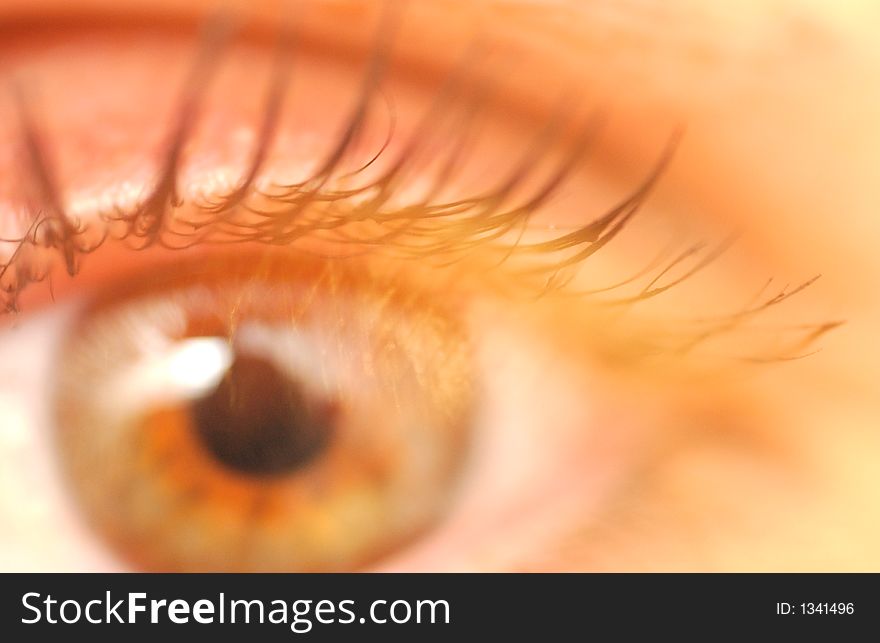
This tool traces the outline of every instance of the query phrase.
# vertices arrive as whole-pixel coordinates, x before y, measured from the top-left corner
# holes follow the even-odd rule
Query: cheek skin
[[[628,173],[627,167],[653,156],[671,124],[685,123],[688,135],[656,201],[657,208],[746,226],[745,248],[780,279],[818,270],[827,274],[806,299],[804,314],[851,318],[850,326],[827,342],[823,353],[793,366],[761,373],[741,396],[707,389],[717,412],[691,415],[692,430],[646,461],[630,487],[620,492],[600,520],[569,515],[555,533],[534,535],[526,556],[537,569],[865,569],[880,566],[873,544],[880,536],[877,466],[880,444],[871,429],[880,414],[872,386],[880,353],[872,332],[880,323],[878,264],[873,246],[877,237],[879,129],[872,118],[880,108],[878,53],[858,25],[870,23],[844,3],[769,16],[760,5],[743,5],[723,16],[703,15],[697,26],[687,27],[689,2],[671,4],[669,40],[659,44],[641,18],[657,5],[645,2],[623,22],[600,14],[569,20],[566,34],[553,34],[553,8],[540,7],[546,23],[524,10],[500,9],[491,13],[494,28],[513,51],[521,43],[535,43],[530,60],[507,83],[536,114],[547,108],[547,94],[535,95],[536,80],[563,87],[572,77],[607,99],[612,116],[602,156],[610,172]],[[313,33],[362,49],[367,2],[330,2],[313,11]],[[441,34],[470,12],[457,2],[422,3],[408,19],[412,29],[433,15],[433,34]],[[151,4],[193,19],[213,2]],[[425,62],[432,59],[419,39],[407,38],[400,49]],[[244,9],[255,17],[276,15],[274,3],[248,3]],[[10,1],[1,9],[9,15],[29,10],[33,3]],[[166,90],[157,111],[170,109],[174,92]],[[144,128],[144,143],[155,143],[161,132]],[[624,27],[594,44],[608,24]],[[724,426],[719,409],[731,411],[737,422]],[[79,2],[77,10],[91,5],[107,9],[105,2]],[[684,35],[699,32],[697,43]]]

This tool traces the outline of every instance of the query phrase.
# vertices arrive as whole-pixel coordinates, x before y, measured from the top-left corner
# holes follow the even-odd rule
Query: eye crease
[[[404,109],[388,80],[396,35],[388,24],[378,27],[363,69],[352,74],[357,91],[339,102],[306,163],[279,164],[294,137],[285,118],[312,88],[301,76],[296,26],[284,27],[264,59],[247,126],[251,135],[216,183],[210,182],[212,160],[196,159],[204,137],[217,134],[211,83],[224,72],[233,35],[215,21],[195,49],[169,119],[155,119],[163,131],[152,171],[135,198],[91,209],[71,206],[63,161],[59,163],[45,104],[23,75],[14,99],[20,183],[28,194],[18,230],[4,234],[6,255],[0,274],[9,320],[29,324],[29,295],[99,265],[112,266],[113,257],[143,255],[147,266],[88,295],[63,339],[55,386],[62,463],[73,485],[94,532],[107,539],[128,562],[145,569],[361,569],[431,541],[467,490],[469,468],[478,468],[485,379],[494,377],[477,363],[484,332],[470,326],[474,302],[514,302],[510,315],[530,319],[532,309],[571,311],[572,320],[588,320],[573,353],[597,344],[619,364],[662,356],[683,360],[718,338],[737,338],[746,325],[810,286],[813,280],[759,293],[749,304],[713,318],[699,318],[677,326],[639,317],[639,307],[700,274],[725,254],[727,243],[699,245],[638,257],[623,269],[632,278],[600,275],[599,287],[581,282],[586,264],[629,231],[674,160],[681,134],[673,133],[612,206],[583,214],[577,224],[559,230],[544,217],[584,167],[606,118],[565,101],[532,129],[519,131],[516,151],[477,175],[481,137],[491,136],[492,66],[468,50],[417,111]],[[187,346],[217,368],[199,394],[159,402],[119,421],[143,443],[141,478],[123,480],[124,459],[102,479],[95,465],[107,450],[81,438],[106,420],[70,422],[63,413],[86,414],[92,392],[77,355],[101,354],[103,340],[120,330],[84,337],[92,323],[129,328],[124,309],[206,286],[227,297],[207,322],[200,304],[186,304],[189,329],[170,336],[181,345],[163,356],[183,372]],[[390,410],[421,404],[418,391],[455,390],[442,414],[426,401],[418,417],[395,433],[398,447],[359,451],[341,425],[360,399],[331,390],[337,374],[312,353],[324,346],[356,361],[372,359],[367,348],[346,349],[352,329],[363,335],[397,324],[425,338],[410,365],[428,384],[400,396],[401,374],[384,378],[373,402]],[[767,344],[743,342],[732,355],[738,360],[769,362],[800,359],[837,321],[787,328]],[[362,306],[334,301],[337,290],[293,276],[316,265],[332,279],[359,284],[360,298],[407,300],[386,318],[361,319]],[[247,302],[265,290],[276,308],[295,307],[305,284],[317,318],[327,299],[337,308],[318,337],[298,313],[263,325],[273,306]],[[145,507],[152,483],[168,492],[160,518],[109,515],[137,485]],[[437,466],[422,465],[421,491],[398,492],[407,484],[399,462],[435,457]],[[556,455],[579,440],[536,425],[533,438]],[[276,518],[288,511],[288,532],[241,528],[260,511]],[[343,508],[348,493],[368,495],[385,513]],[[284,356],[301,349],[285,335],[299,335],[309,366],[284,367]],[[299,492],[279,491],[284,484],[313,486],[311,500],[283,503]],[[128,356],[108,364],[99,381],[112,382],[116,368],[139,361]],[[406,438],[427,434],[436,440],[426,456]],[[539,495],[544,479],[536,479],[534,490],[510,483],[511,495]],[[199,507],[198,525],[177,521],[190,507]],[[297,542],[297,556],[285,559],[281,542]],[[340,469],[309,478],[335,457]],[[219,519],[223,497],[236,499]],[[346,529],[364,537],[335,537]],[[166,292],[153,282],[176,283]],[[580,478],[566,490],[576,496]]]

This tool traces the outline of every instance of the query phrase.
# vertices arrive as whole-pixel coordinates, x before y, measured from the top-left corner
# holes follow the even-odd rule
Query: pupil
[[[218,386],[208,395],[192,403],[191,412],[196,432],[205,447],[223,464],[236,471],[257,476],[273,476],[292,472],[312,461],[324,451],[331,439],[334,410],[332,405],[306,393],[301,386],[278,369],[270,360],[244,355],[237,357]]]

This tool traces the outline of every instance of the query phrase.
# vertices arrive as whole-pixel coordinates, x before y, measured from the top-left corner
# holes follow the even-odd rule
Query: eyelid
[[[239,172],[232,171],[230,187],[238,186],[241,177],[247,170],[240,168],[243,155],[246,163],[254,146],[252,141],[244,145],[233,143],[229,149],[223,149],[223,144],[229,141],[229,120],[222,118],[210,124],[200,134],[201,140],[195,141],[204,147],[206,140],[210,142],[207,148],[201,150],[210,160],[208,164],[209,175],[213,169],[210,163],[217,163],[217,156],[223,161],[233,157],[238,157]],[[258,75],[255,79],[253,72],[254,68],[252,64],[253,60],[261,60],[266,74],[271,74],[272,67],[269,63],[272,53],[262,50],[253,50],[249,53],[256,58],[251,59],[238,60],[235,56],[231,62],[240,65],[236,71],[240,75],[231,77],[226,79],[227,83],[225,89],[227,97],[235,97],[244,93],[240,83],[229,84],[231,78],[240,80],[244,79],[251,83],[252,87],[257,87],[253,93],[260,97],[253,101],[256,107],[251,107],[251,111],[255,108],[258,114],[263,104],[261,99],[265,88],[265,81]],[[585,189],[585,185],[590,185],[589,181],[584,182],[584,175],[576,177],[581,183],[577,185],[567,184],[569,211],[569,217],[578,216],[582,219],[576,223],[582,226],[589,222],[599,218],[603,211],[601,207],[591,208],[597,201],[595,197],[589,190]],[[320,101],[313,101],[308,104],[309,112],[315,120],[312,121],[312,126],[320,120],[321,127],[328,135],[323,137],[317,134],[317,138],[332,140],[334,135],[338,136],[338,131],[340,124],[345,125],[345,119],[349,111],[348,105],[358,96],[356,92],[352,93],[347,93],[343,91],[340,95],[344,96],[344,100],[336,101],[342,105],[340,118],[328,118],[324,112],[328,104],[327,96],[322,96]],[[488,136],[492,141],[493,146],[492,150],[496,159],[502,159],[506,156],[498,150],[504,150],[506,146],[515,150],[520,142],[522,135],[521,122],[517,122],[513,117],[513,122],[507,129],[506,136]],[[241,122],[251,129],[258,126],[260,118],[254,118],[252,114],[248,114],[247,107],[242,114],[238,114],[235,118],[242,118]],[[82,153],[75,145],[71,146],[71,141],[66,141],[67,148],[68,163],[75,163],[82,157]],[[547,212],[542,223],[545,225],[554,221],[554,217],[549,216],[565,211],[564,206],[560,206],[560,199],[556,200],[554,207]],[[306,91],[314,90],[312,82],[319,82],[320,78],[313,71],[311,77],[299,81]],[[195,191],[190,193],[190,198],[198,198],[198,193],[200,186],[198,173],[195,177],[189,178]],[[94,42],[90,40],[87,45],[96,49],[90,49],[92,55],[101,51],[101,41]],[[67,100],[57,100],[49,103],[55,107],[56,117],[59,113],[58,106],[67,107]],[[396,111],[398,120],[402,120],[402,115],[411,111],[417,113],[421,110],[402,109],[402,103]],[[327,146],[325,140],[318,147],[317,158],[326,153]],[[124,104],[138,103],[128,94],[122,94]],[[231,109],[235,102],[231,99],[221,104],[224,108]],[[63,148],[66,140],[63,134],[60,141],[56,139],[54,143]],[[129,77],[127,82],[133,82],[135,87],[143,87],[147,84],[134,82],[134,78]],[[299,71],[300,76],[307,72],[308,66],[301,64]],[[292,149],[299,152],[297,147],[281,146],[286,154]],[[92,128],[92,121],[88,121],[79,124],[82,127]],[[351,75],[351,70],[343,68],[339,73]],[[114,41],[104,42],[104,46],[114,46]],[[664,162],[654,164],[656,168],[663,168]],[[304,130],[315,136],[315,132],[310,131],[307,125]],[[585,236],[585,242],[591,242],[596,240]],[[75,56],[71,56],[71,64],[76,65]],[[219,145],[222,150],[218,153],[213,146]],[[420,91],[409,87],[409,91],[416,92]],[[635,199],[636,206],[640,204],[640,199]],[[155,66],[153,59],[149,57],[149,62]],[[135,155],[140,154],[140,149],[136,149]],[[205,172],[204,162],[200,171]],[[504,139],[504,143],[498,143],[498,139]],[[621,221],[625,221],[628,215],[624,215]],[[317,57],[311,59],[317,61],[322,59]],[[44,300],[47,293],[44,289],[43,294]],[[564,261],[559,267],[566,267]],[[102,156],[99,152],[92,156]],[[565,170],[565,162],[560,167]],[[523,244],[524,248],[528,249],[528,244]],[[613,230],[616,224],[609,227]],[[171,94],[173,100],[173,92],[165,92]],[[130,129],[138,129],[132,127],[129,122]],[[506,167],[510,163],[502,163]],[[493,167],[497,174],[497,166]],[[508,257],[502,257],[505,262]],[[56,98],[63,98],[63,96],[56,96]],[[213,99],[217,102],[217,95]],[[355,80],[359,76],[355,74]],[[66,114],[66,110],[60,110]],[[530,217],[523,219],[528,221]],[[591,209],[595,214],[590,213]],[[242,150],[246,151],[242,155]],[[599,182],[594,180],[594,184]],[[597,242],[597,246],[602,245]]]
[[[72,192],[75,193],[77,183],[76,176],[72,172],[82,173],[83,171],[79,162],[102,157],[101,145],[101,141],[99,137],[103,135],[103,130],[94,131],[90,129],[92,121],[79,122],[74,119],[68,126],[74,128],[72,134],[65,130],[59,129],[62,124],[56,124],[51,146],[52,149],[46,150],[39,147],[32,143],[29,143],[31,158],[45,157],[44,151],[54,152],[56,157],[61,157],[62,161],[60,174],[62,175],[63,179],[67,179],[67,183],[73,184],[73,188],[62,180],[60,183],[66,183],[61,186],[48,184],[47,181],[42,181],[41,192],[49,195],[53,201],[59,196],[51,194],[59,190],[66,191],[68,195]],[[62,105],[66,108],[68,107],[68,101],[64,100],[64,94],[65,88],[62,84],[61,88],[56,88],[48,93],[48,99],[44,100],[45,105],[53,108],[55,118],[68,118],[70,113],[74,114],[73,118],[75,119],[76,110],[65,109],[60,112],[56,106]],[[78,136],[88,136],[92,137],[92,153],[83,157],[80,146],[76,145]],[[70,210],[70,216],[76,219],[83,220],[80,205],[81,201],[73,198],[73,206]],[[225,154],[231,154],[240,156],[243,149],[250,150],[254,144],[245,144],[244,146],[240,145],[233,145],[231,149],[223,152]],[[30,164],[34,166],[34,172],[38,177],[43,174],[47,174],[42,170],[49,170],[44,160],[40,160],[39,162],[35,161]],[[317,109],[310,107],[311,111],[317,113],[323,111],[329,99],[323,94]],[[86,50],[92,53],[91,55],[102,51],[100,41],[96,45],[90,41]],[[227,127],[222,132],[227,134],[226,136],[214,136],[210,139],[223,141],[228,138],[228,128],[228,123],[224,123]],[[124,99],[127,104],[139,104],[141,101],[133,101],[130,95],[124,93]],[[91,171],[100,175],[100,163],[91,162],[93,166]],[[308,125],[304,129],[313,137],[321,138],[320,134],[309,131]],[[59,211],[58,215],[64,220],[69,216],[65,213]],[[408,111],[398,108],[397,116],[398,120],[403,112]],[[88,185],[88,180],[84,181],[80,178],[79,185]],[[250,66],[246,65],[246,73],[252,76]],[[246,117],[243,122],[247,124],[246,126],[253,126]],[[24,132],[27,136],[31,136],[32,132],[25,128]],[[241,87],[235,85],[237,93],[242,93]],[[139,128],[131,127],[131,123],[129,123],[129,130],[138,130]],[[201,142],[204,146],[204,140],[207,135],[203,134]],[[303,83],[311,89],[311,84],[307,81]],[[68,272],[71,272],[69,258],[68,261]],[[322,113],[321,117],[324,121],[328,120]],[[135,85],[143,86],[146,83],[135,83]],[[331,128],[338,127],[335,121]],[[211,152],[207,150],[207,155],[210,159]],[[77,133],[75,127],[79,127],[81,131]],[[137,148],[136,154],[141,154],[140,149]],[[198,190],[198,181],[195,181],[195,186]],[[224,103],[224,107],[228,108],[228,103]],[[217,134],[216,128],[211,134]],[[114,46],[108,43],[103,46]],[[31,121],[29,116],[25,122]],[[344,119],[340,119],[341,123],[344,124]],[[129,148],[134,146],[129,142]],[[289,153],[289,148],[284,150]],[[238,73],[242,73],[240,67]],[[259,80],[255,84],[260,85]],[[147,110],[153,112],[158,110]],[[51,57],[48,63],[51,64]],[[86,221],[87,226],[90,223]],[[132,82],[129,78],[128,82]],[[86,200],[86,204],[90,201]]]

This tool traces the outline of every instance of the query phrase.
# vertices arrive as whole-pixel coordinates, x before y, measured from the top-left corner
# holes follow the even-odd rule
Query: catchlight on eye
[[[398,547],[439,518],[452,493],[467,444],[473,403],[471,359],[465,334],[454,319],[412,288],[367,277],[350,262],[261,255],[195,259],[99,296],[72,329],[59,358],[55,401],[60,457],[86,519],[128,559],[146,570],[352,570]]]

